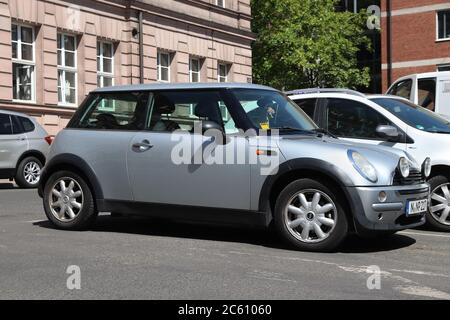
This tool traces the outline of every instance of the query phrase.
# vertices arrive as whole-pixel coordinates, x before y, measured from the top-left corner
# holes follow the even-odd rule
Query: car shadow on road
[[[121,217],[99,216],[95,225],[88,231],[95,232],[104,232],[166,237],[219,241],[251,244],[252,245],[263,246],[276,249],[289,249],[274,233],[267,229],[254,229],[241,227],[217,225],[209,224],[172,221],[160,219],[153,219],[137,217]],[[354,236],[349,236],[337,251],[343,253],[365,253],[387,251],[399,249],[413,245],[416,241],[411,237],[404,235],[394,235],[381,239],[364,239]],[[45,221],[33,223],[40,227],[53,229],[51,222]]]
[[[17,189],[19,189],[17,188],[19,187],[15,186],[15,184],[11,182],[12,183],[0,183],[0,190]]]

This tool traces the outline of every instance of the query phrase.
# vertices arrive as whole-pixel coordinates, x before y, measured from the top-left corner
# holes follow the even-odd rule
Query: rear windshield
[[[401,100],[393,98],[373,98],[371,100],[378,104],[393,114],[407,124],[417,129],[428,132],[437,133],[450,133],[450,123],[448,120],[429,110],[405,100]]]

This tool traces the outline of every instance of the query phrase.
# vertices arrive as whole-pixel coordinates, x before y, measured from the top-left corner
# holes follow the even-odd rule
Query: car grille
[[[409,185],[420,184],[425,182],[425,180],[422,174],[422,172],[416,169],[410,169],[410,175],[406,178],[401,177],[401,173],[397,170],[394,176],[393,184],[396,185]]]

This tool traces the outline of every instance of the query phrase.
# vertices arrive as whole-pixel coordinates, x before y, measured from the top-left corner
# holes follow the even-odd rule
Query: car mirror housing
[[[380,125],[376,128],[376,132],[379,137],[386,139],[389,141],[398,141],[401,135],[396,127],[388,125]]]

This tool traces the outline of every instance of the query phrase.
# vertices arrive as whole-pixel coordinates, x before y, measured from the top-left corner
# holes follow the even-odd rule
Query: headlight
[[[349,149],[348,154],[349,160],[350,160],[357,171],[365,178],[370,181],[375,183],[378,180],[376,171],[372,164],[363,156],[359,153],[355,151]]]
[[[427,178],[430,176],[431,172],[431,159],[427,157],[422,165],[422,172],[426,179]]]
[[[407,178],[409,176],[410,172],[410,167],[409,162],[406,158],[402,157],[399,161],[398,168],[403,178]]]

